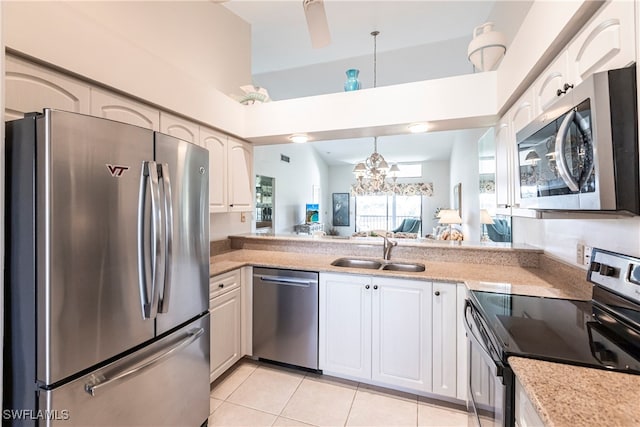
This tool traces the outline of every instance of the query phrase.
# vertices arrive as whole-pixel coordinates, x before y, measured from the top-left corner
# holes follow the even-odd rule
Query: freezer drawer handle
[[[260,276],[260,281],[270,283],[275,283],[284,285],[299,286],[308,287],[317,282],[314,281],[291,279],[289,278],[277,276]]]
[[[117,372],[110,378],[101,377],[93,382],[85,384],[85,391],[92,396],[96,396],[98,389],[123,381],[125,381],[145,372],[156,365],[173,356],[181,351],[199,338],[204,332],[204,328],[198,328],[188,332],[186,336],[176,344],[172,346],[161,354],[149,360],[131,367],[127,367],[119,372]]]

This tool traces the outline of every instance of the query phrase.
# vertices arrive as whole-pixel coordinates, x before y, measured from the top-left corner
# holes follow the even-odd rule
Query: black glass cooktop
[[[640,334],[591,301],[567,300],[476,291],[471,291],[473,305],[476,306],[496,339],[503,362],[507,363],[507,357],[514,355],[634,373],[640,373]]]

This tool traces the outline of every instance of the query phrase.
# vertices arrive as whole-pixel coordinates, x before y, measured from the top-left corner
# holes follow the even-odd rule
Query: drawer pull
[[[224,286],[224,284],[222,283],[218,285],[220,287],[218,288],[223,288]]]
[[[436,291],[435,294],[437,296],[441,295],[440,294],[440,291]]]

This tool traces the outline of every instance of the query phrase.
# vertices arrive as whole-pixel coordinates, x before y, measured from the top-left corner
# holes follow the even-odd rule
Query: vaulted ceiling
[[[317,95],[342,91],[345,78],[345,69],[359,68],[362,87],[373,87],[373,37],[369,34],[375,30],[381,31],[377,41],[377,86],[382,86],[473,73],[474,69],[467,59],[467,47],[472,38],[474,27],[489,21],[495,23],[495,28],[506,34],[508,42],[513,39],[532,2],[528,0],[479,0],[473,1],[437,0],[325,0],[324,4],[332,40],[329,46],[319,49],[312,48],[301,0],[229,0],[222,4],[252,25],[252,71],[254,84],[266,88],[274,100]],[[380,138],[380,147],[388,157],[411,158],[416,161],[448,159],[456,132],[439,133]],[[362,140],[314,142],[313,146],[329,164],[338,164],[365,157],[372,151],[372,142],[371,138]]]

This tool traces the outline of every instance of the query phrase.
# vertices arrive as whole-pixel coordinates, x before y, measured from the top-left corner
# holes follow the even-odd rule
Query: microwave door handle
[[[158,166],[158,169],[162,183],[163,193],[164,225],[165,234],[163,265],[161,268],[164,272],[164,281],[158,289],[159,297],[159,304],[158,311],[161,313],[167,313],[169,308],[171,285],[171,275],[173,251],[173,219],[171,183],[168,164],[164,163]]]
[[[578,112],[576,112],[575,122],[580,132],[583,136],[583,138],[587,141],[587,145],[591,145],[591,149],[594,150],[593,144],[593,140],[590,136],[590,127],[588,121]],[[581,176],[581,180],[579,184],[580,189],[588,181],[592,174],[594,169],[594,163],[592,160],[586,167],[586,171]]]
[[[571,124],[575,118],[575,111],[571,110],[563,120],[556,135],[555,148],[555,157],[557,165],[557,169],[560,176],[570,190],[574,192],[579,192],[579,187],[578,182],[570,175],[564,152],[564,146]]]

